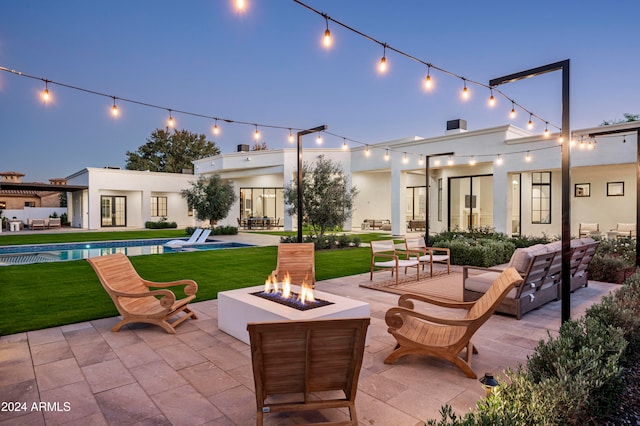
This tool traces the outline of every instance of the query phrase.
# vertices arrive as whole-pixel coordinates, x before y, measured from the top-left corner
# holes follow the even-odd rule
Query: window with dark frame
[[[437,192],[438,190],[437,198],[438,206],[437,204],[438,211],[437,213],[438,221],[442,221],[443,193],[443,179],[439,177],[437,184]]]
[[[551,172],[532,172],[531,210],[531,224],[551,224]]]
[[[151,196],[151,217],[167,217],[167,196]]]

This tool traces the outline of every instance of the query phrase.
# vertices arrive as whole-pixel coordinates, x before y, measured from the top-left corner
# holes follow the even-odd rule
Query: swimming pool
[[[5,246],[0,247],[0,266],[16,265],[36,263],[55,262],[77,260],[117,253],[123,253],[130,256],[208,250],[217,250],[252,246],[248,244],[212,240],[206,243],[190,245],[183,247],[168,247],[163,245],[171,239],[146,239],[144,240],[132,240],[97,242],[51,244]]]

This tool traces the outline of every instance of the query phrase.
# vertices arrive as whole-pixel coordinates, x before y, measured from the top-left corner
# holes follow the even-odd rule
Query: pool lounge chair
[[[192,244],[196,242],[196,241],[203,231],[201,228],[197,228],[193,233],[188,240],[181,240],[183,239],[175,240],[171,240],[164,244],[164,245],[168,246],[177,245]]]

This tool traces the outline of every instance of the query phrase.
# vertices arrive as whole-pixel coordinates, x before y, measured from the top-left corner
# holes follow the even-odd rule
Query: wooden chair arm
[[[446,252],[447,255],[450,255],[450,250],[449,248],[433,247],[427,247],[427,251],[434,252],[442,252],[442,251]]]
[[[144,283],[147,287],[164,288],[171,287],[180,285],[184,285],[184,293],[187,295],[195,295],[198,289],[198,285],[194,280],[186,279],[179,280],[170,282],[154,282],[142,279],[143,285]]]
[[[486,272],[496,272],[500,273],[504,271],[499,269],[493,268],[488,268],[472,266],[463,266],[463,282],[469,275],[467,271],[471,269]]]
[[[435,298],[424,295],[415,294],[411,293],[401,295],[398,301],[398,306],[410,309],[414,309],[414,304],[410,300],[417,300],[422,302],[429,303],[434,305],[448,308],[459,309],[470,309],[476,302],[458,302]]]
[[[378,253],[374,253],[373,258],[374,259],[377,257],[384,257],[396,260],[396,262],[399,258],[396,254]]]
[[[403,322],[402,317],[404,315],[416,318],[433,323],[441,325],[458,326],[467,326],[473,323],[476,319],[461,319],[437,317],[410,309],[402,307],[393,307],[388,310],[385,315],[385,321],[390,328],[400,328]]]

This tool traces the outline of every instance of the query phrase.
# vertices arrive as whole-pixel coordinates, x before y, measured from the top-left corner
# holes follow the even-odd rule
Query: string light
[[[343,142],[342,149],[346,151],[348,148],[347,141],[346,143],[346,138],[343,138]]]
[[[527,151],[525,157],[525,162],[530,162],[532,159],[529,151]]]
[[[119,111],[117,106],[116,103],[116,99],[117,98],[113,97],[113,105],[111,109],[111,112],[113,117],[117,117],[119,115]]]
[[[331,37],[331,33],[328,27],[328,16],[324,14],[326,25],[326,29],[324,33],[323,39],[323,43],[326,48],[327,48],[331,47],[332,41]]]
[[[475,156],[471,156],[470,161],[469,159],[469,164],[473,166],[473,164],[474,166],[477,162],[475,158]]]
[[[385,153],[384,157],[385,161],[389,161],[390,157],[389,151],[388,147],[385,152]]]
[[[370,152],[368,144],[365,149],[364,154],[367,158],[368,157],[370,156]]]
[[[434,165],[436,166],[440,166],[441,162],[439,158],[436,158],[434,161]]]
[[[292,132],[292,131],[291,127],[289,130],[289,134],[288,139],[290,143],[293,143],[294,141],[294,136]]]
[[[387,44],[383,44],[383,55],[380,61],[378,68],[380,73],[385,73],[387,70],[386,51]]]
[[[319,132],[316,139],[316,143],[319,145],[322,144],[323,141],[320,133]]]
[[[48,80],[44,80],[45,82],[45,88],[43,92],[42,93],[42,99],[46,104],[50,99],[50,94],[48,90]]]
[[[256,124],[255,127],[254,138],[256,141],[260,139],[260,133],[258,129],[258,127]]]
[[[247,6],[246,1],[244,0],[234,0],[235,9],[239,12],[243,12],[246,10]]]
[[[491,107],[494,107],[496,103],[495,97],[494,97],[493,93],[493,89],[490,89],[491,93],[490,97],[488,101],[488,105]]]
[[[463,78],[464,86],[462,92],[462,98],[466,100],[467,99],[469,98],[470,94],[466,84],[466,80],[467,79]]]
[[[496,165],[501,165],[503,164],[503,160],[501,156],[501,154],[498,154],[496,159],[495,162]]]
[[[213,128],[212,129],[213,134],[215,135],[219,135],[220,131],[220,129],[218,125],[217,124],[218,119],[215,119]]]
[[[517,115],[517,113],[515,107],[515,101],[512,101],[512,108],[510,113],[510,117],[511,119],[515,119]]]
[[[431,65],[428,65],[428,70],[427,75],[425,78],[425,89],[430,90],[432,89],[433,85],[432,77],[431,77],[430,73]]]
[[[408,159],[407,154],[405,151],[403,158],[403,163],[406,164],[408,163]]]
[[[549,138],[550,137],[550,133],[548,129],[548,122],[545,122],[545,126],[544,135],[545,138]]]
[[[419,156],[418,163],[419,165],[423,165],[424,163],[423,155],[421,153]]]
[[[527,125],[528,129],[533,129],[534,125],[534,124],[532,120],[532,113],[530,113],[530,117],[528,122]]]
[[[175,122],[172,116],[172,110],[170,109],[168,110],[169,114],[169,118],[167,122],[167,126],[170,128],[174,128],[175,126]]]
[[[448,159],[447,164],[450,166],[454,165],[454,161],[452,156],[449,156]]]

